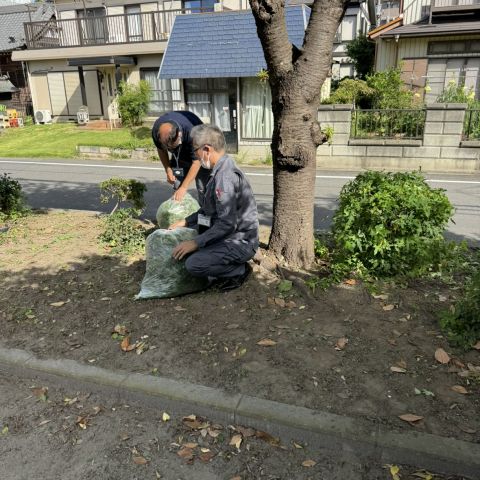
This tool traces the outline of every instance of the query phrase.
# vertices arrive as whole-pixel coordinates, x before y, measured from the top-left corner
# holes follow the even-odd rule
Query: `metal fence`
[[[480,140],[480,109],[467,109],[465,117],[463,135],[464,140]]]
[[[354,110],[352,113],[351,138],[364,139],[374,139],[378,138],[387,139],[420,139],[423,137],[426,114],[425,109],[373,109],[369,110]]]

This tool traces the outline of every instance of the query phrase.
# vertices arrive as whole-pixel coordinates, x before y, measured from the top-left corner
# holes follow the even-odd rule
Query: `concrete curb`
[[[48,381],[59,386],[105,393],[118,399],[165,410],[172,414],[181,415],[194,413],[224,423],[245,425],[266,431],[287,441],[292,439],[307,441],[311,447],[322,448],[336,452],[353,452],[370,462],[408,464],[445,474],[466,476],[474,479],[480,477],[480,445],[444,437],[416,432],[395,432],[387,430],[378,423],[280,403],[240,394],[228,394],[218,389],[176,381],[171,379],[121,371],[112,371],[94,366],[84,365],[72,360],[41,360],[24,350],[0,348],[0,373]]]

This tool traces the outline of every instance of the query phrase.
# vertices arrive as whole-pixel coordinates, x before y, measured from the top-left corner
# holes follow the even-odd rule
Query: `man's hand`
[[[187,223],[185,219],[183,219],[171,224],[168,228],[168,230],[173,230],[180,227],[186,227],[187,225]]]
[[[176,178],[173,173],[172,169],[170,167],[166,169],[166,171],[167,179],[168,183],[173,185],[175,182]]]
[[[191,240],[189,241],[185,241],[179,244],[174,248],[172,253],[172,257],[177,260],[182,260],[187,254],[195,251],[198,250],[198,246],[195,240]]]
[[[181,186],[176,190],[175,191],[172,198],[176,201],[182,201],[182,200],[187,192],[187,190],[185,187]]]

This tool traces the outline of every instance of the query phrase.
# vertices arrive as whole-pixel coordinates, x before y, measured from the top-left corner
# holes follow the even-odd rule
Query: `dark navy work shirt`
[[[156,147],[162,150],[164,148],[160,141],[158,133],[160,124],[167,122],[171,122],[178,125],[180,130],[182,133],[182,142],[172,153],[170,162],[172,167],[176,167],[185,168],[185,175],[193,163],[191,162],[195,159],[190,134],[192,128],[203,123],[198,116],[191,112],[187,111],[172,111],[160,116],[155,122],[152,129],[152,138]]]

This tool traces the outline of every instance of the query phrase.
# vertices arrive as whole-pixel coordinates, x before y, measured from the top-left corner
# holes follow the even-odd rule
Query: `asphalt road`
[[[148,190],[145,196],[147,204],[145,217],[153,219],[159,204],[171,195],[171,187],[166,183],[163,168],[160,164],[119,161],[95,161],[7,159],[0,159],[0,172],[6,172],[21,182],[29,204],[36,208],[55,208],[100,211],[109,211],[109,206],[100,204],[98,183],[113,176],[136,179],[146,183]],[[480,244],[480,174],[437,174],[425,176],[433,187],[445,189],[456,210],[454,218],[447,228],[449,238],[460,240],[464,239],[475,244]],[[318,170],[315,191],[315,226],[319,229],[327,228],[330,224],[340,189],[346,182],[355,177],[357,172]],[[273,194],[271,169],[262,167],[244,167],[256,195],[261,224],[270,224]]]

